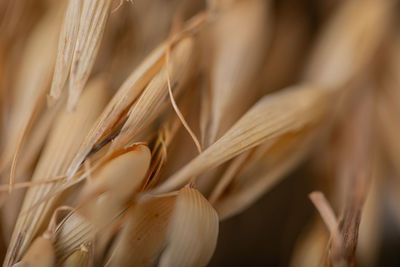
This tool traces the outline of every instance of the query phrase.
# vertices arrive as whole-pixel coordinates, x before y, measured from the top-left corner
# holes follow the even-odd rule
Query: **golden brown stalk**
[[[266,141],[274,140],[280,136],[289,133],[298,131],[317,122],[324,116],[329,109],[329,105],[326,101],[329,94],[325,91],[306,86],[296,86],[287,89],[275,94],[265,96],[256,104],[230,129],[216,142],[158,187],[155,189],[155,192],[167,192],[189,181],[190,177],[195,177],[207,170],[213,168],[226,161],[249,149],[259,145]]]
[[[341,232],[343,236],[344,254],[347,262],[349,266],[355,266],[355,253],[357,245],[360,222],[363,208],[367,196],[371,178],[375,166],[372,166],[379,160],[375,156],[376,147],[375,147],[373,131],[371,127],[373,122],[372,109],[373,99],[368,87],[363,93],[364,93],[358,106],[355,110],[352,120],[353,122],[349,129],[348,138],[349,142],[348,147],[351,148],[348,155],[351,166],[347,173],[343,173],[349,177],[345,193],[346,201],[343,213],[343,220],[341,224]]]
[[[339,228],[339,224],[335,214],[331,206],[328,201],[325,197],[323,193],[318,191],[315,191],[311,193],[310,192],[309,197],[315,206],[328,230],[331,238],[330,243],[332,244],[329,251],[331,255],[330,260],[325,265],[330,266],[330,262],[332,263],[333,267],[348,266],[344,254],[344,241]]]
[[[91,82],[89,86],[74,112],[70,113],[63,108],[57,118],[38,163],[32,178],[33,182],[55,177],[65,174],[85,135],[102,110],[108,98],[107,90],[105,80],[98,79]],[[51,194],[64,183],[60,182],[54,182],[56,183],[43,184],[30,188],[27,193],[15,227],[13,233],[8,252],[6,262],[11,261],[10,257],[13,250],[17,250],[16,259],[18,260],[40,228],[44,225],[45,221],[52,213],[52,207],[55,203],[57,199]],[[16,247],[18,237],[22,234],[23,236],[19,247]]]
[[[359,229],[363,205],[367,196],[371,174],[372,164],[377,160],[373,157],[374,147],[371,128],[372,118],[372,111],[371,107],[373,100],[371,93],[368,89],[362,91],[363,95],[359,99],[360,102],[346,122],[349,124],[345,131],[344,139],[342,145],[344,146],[342,160],[339,164],[338,168],[340,169],[337,176],[338,183],[342,183],[344,186],[339,188],[339,193],[345,201],[344,201],[341,214],[342,219],[339,225],[325,198],[320,194],[312,194],[310,197],[320,213],[330,232],[332,240],[330,250],[332,265],[347,266],[355,266],[355,252],[357,245]]]

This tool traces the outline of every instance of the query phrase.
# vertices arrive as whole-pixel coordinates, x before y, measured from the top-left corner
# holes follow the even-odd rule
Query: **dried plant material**
[[[90,248],[84,245],[82,245],[79,249],[75,251],[69,256],[67,258],[63,263],[62,266],[65,267],[83,267],[90,266]]]
[[[50,267],[54,266],[55,260],[55,255],[53,246],[51,240],[46,237],[43,236],[36,238],[32,244],[27,251],[27,252],[20,262],[12,266],[21,267]]]
[[[250,158],[251,150],[247,150],[249,151],[244,152],[238,156],[234,159],[232,161],[227,168],[218,182],[215,186],[214,190],[208,198],[208,199],[215,207],[214,203],[221,195],[232,181],[234,179],[238,172],[240,172],[243,167],[249,159]]]
[[[95,145],[101,143],[102,139],[108,137],[122,123],[127,119],[128,111],[131,109],[134,102],[157,73],[159,79],[151,83],[155,86],[160,85],[160,81],[165,81],[166,77],[165,72],[160,72],[161,67],[165,64],[166,43],[160,45],[136,68],[119,89],[107,106],[98,120],[90,131],[81,147],[68,171],[68,176],[71,177],[75,174],[80,165]],[[171,62],[175,56],[175,49],[183,38],[187,44],[191,36],[195,34],[205,20],[204,14],[199,14],[187,23],[182,31],[173,38],[172,43],[169,43],[171,50]],[[142,100],[148,100],[149,95]]]
[[[216,245],[219,227],[219,221],[217,213],[205,198],[195,189],[189,187],[185,187],[179,191],[176,201],[174,212],[171,219],[167,237],[167,247],[161,256],[159,266],[165,267],[168,266],[206,266],[210,260],[214,252]]]
[[[83,206],[78,210],[80,214],[84,215],[91,223],[101,229],[120,213],[127,202],[143,182],[150,165],[151,153],[147,146],[138,144],[133,146],[125,152],[108,161],[105,165],[96,172],[93,175],[82,190],[79,201]]]
[[[339,227],[338,221],[329,203],[323,194],[323,193],[315,191],[310,194],[309,197],[317,209],[321,216],[325,224],[328,229],[331,236],[332,250],[331,249],[332,258],[332,262],[333,266],[346,266],[344,256],[344,247],[343,238],[340,232]]]
[[[154,77],[146,87],[141,95],[129,111],[129,116],[122,129],[120,134],[114,141],[113,146],[117,148],[127,144],[149,124],[161,113],[163,107],[168,99],[168,81],[165,73],[167,70],[165,66]],[[185,82],[191,73],[191,69],[193,57],[192,56],[194,45],[194,40],[189,37],[181,40],[176,46],[169,62],[169,70],[170,84],[174,84],[174,91],[177,92]],[[180,81],[178,85],[178,77]]]
[[[18,68],[18,73],[15,85],[13,89],[15,96],[13,97],[12,108],[6,134],[7,141],[1,155],[1,169],[8,168],[12,161],[17,161],[18,153],[24,139],[29,131],[45,100],[45,92],[49,84],[56,54],[56,38],[54,38],[58,30],[59,24],[58,16],[59,12],[58,7],[45,16],[35,28],[29,37],[23,53],[24,60]]]
[[[314,82],[332,89],[337,89],[345,85],[357,76],[371,61],[378,48],[384,34],[388,27],[391,18],[390,13],[392,11],[394,1],[388,0],[381,1],[369,0],[360,2],[359,0],[345,1],[327,26],[318,43],[313,52],[309,65],[305,73],[305,80]]]
[[[62,261],[68,258],[72,254],[78,250],[86,244],[90,244],[94,239],[95,235],[95,231],[93,225],[88,222],[85,218],[75,212],[73,212],[57,225],[54,236],[54,246],[57,257],[59,259]]]
[[[118,237],[113,248],[111,249],[110,266],[153,266],[158,257],[165,245],[165,241],[170,220],[175,205],[176,195],[167,196],[159,196],[151,197],[135,204],[132,208],[126,220],[124,227]]]
[[[282,179],[285,178],[285,174],[289,172],[292,168],[301,162],[310,151],[312,142],[315,142],[317,135],[320,134],[322,129],[306,129],[302,131],[281,136],[279,139],[272,142],[267,142],[256,149],[254,154],[262,152],[258,160],[256,155],[250,156],[246,165],[239,171],[236,174],[229,183],[225,181],[225,187],[218,189],[219,183],[215,188],[215,190],[210,197],[214,206],[218,213],[221,221],[235,215],[244,210],[254,203],[259,198]],[[220,182],[223,182],[221,178]]]
[[[210,78],[211,108],[211,117],[209,122],[208,145],[211,144],[231,127],[234,122],[254,103],[257,95],[257,88],[254,83],[254,79],[258,73],[267,47],[268,29],[268,17],[269,1],[261,0],[250,0],[248,1],[237,1],[228,8],[223,10],[216,15],[215,21],[211,21],[207,27],[207,36],[209,40],[207,44],[207,53],[208,57],[206,63]]]
[[[357,248],[356,251],[357,261],[360,265],[368,267],[376,266],[378,262],[381,240],[381,223],[379,219],[381,215],[380,203],[379,200],[381,196],[381,178],[376,175],[381,172],[375,172],[375,175],[372,176],[371,183],[369,187],[369,191],[364,205],[362,214],[360,220]]]
[[[54,99],[58,99],[59,98],[68,78],[71,66],[74,51],[78,35],[79,26],[82,7],[82,2],[88,2],[90,1],[69,0],[68,6],[65,15],[64,20],[59,39],[58,44],[58,51],[55,69],[53,78],[50,90],[50,97]]]
[[[99,79],[90,83],[88,88],[82,98],[75,111],[71,113],[63,109],[61,111],[47,141],[46,145],[32,177],[32,181],[38,181],[54,177],[65,174],[75,154],[89,129],[100,113],[108,98],[106,90],[106,81]],[[9,253],[11,253],[11,249],[15,249],[17,238],[20,234],[25,232],[20,248],[18,248],[17,259],[21,256],[26,247],[43,224],[46,219],[52,213],[51,209],[57,199],[53,198],[43,200],[47,196],[51,196],[52,192],[62,185],[62,181],[57,183],[43,184],[30,188],[27,193],[11,239]]]
[[[82,9],[79,20],[79,28],[77,35],[71,66],[69,92],[68,105],[68,109],[71,110],[76,107],[80,94],[85,86],[92,68],[99,48],[111,7],[112,0],[85,0],[82,4]]]
[[[284,134],[297,131],[318,121],[328,110],[328,106],[327,102],[328,93],[315,88],[303,86],[289,88],[273,95],[268,95],[263,98],[256,104],[230,129],[216,142],[171,177],[164,183],[154,190],[157,192],[167,192],[187,182],[190,178],[198,175],[207,170],[215,167],[241,153],[264,142],[278,137]]]
[[[326,260],[324,257],[327,248],[327,244],[329,241],[329,236],[323,224],[318,217],[318,221],[313,221],[310,228],[304,233],[305,235],[301,236],[299,241],[298,241],[294,250],[294,253],[291,257],[291,267],[319,267],[324,264]]]
[[[147,84],[159,70],[163,63],[165,47],[163,46],[159,46],[145,59],[141,65],[136,68],[134,72],[130,75],[111,100],[103,112],[86,137],[71,166],[68,171],[68,176],[72,177],[75,173],[85,158],[97,142],[98,144],[103,136],[110,134],[111,128],[116,126],[121,119],[121,118],[127,111],[135,100],[142,92],[144,88]]]
[[[388,254],[398,250],[390,238],[395,237],[400,223],[399,193],[400,175],[399,145],[400,49],[396,0],[205,0],[137,0],[127,4],[125,0],[0,0],[0,176],[1,252],[6,257],[3,266],[229,266],[233,265],[358,266],[393,265]],[[323,218],[310,216],[313,209],[306,195],[315,190],[325,192],[326,200],[320,193],[312,193],[311,197]],[[221,245],[213,256],[221,222]],[[237,233],[247,228],[243,236]]]
[[[349,168],[344,175],[348,175],[349,179],[346,194],[346,200],[343,213],[343,220],[341,224],[341,233],[343,237],[343,246],[345,258],[349,266],[355,266],[355,252],[358,239],[358,235],[363,206],[366,198],[373,169],[373,164],[377,162],[372,155],[374,155],[374,149],[373,134],[371,128],[372,119],[371,114],[371,107],[373,100],[370,91],[364,91],[364,95],[360,98],[360,102],[355,110],[353,115],[350,119],[353,123],[349,128],[348,139],[351,143],[347,146],[352,149],[348,155],[348,161],[352,163],[352,168]]]

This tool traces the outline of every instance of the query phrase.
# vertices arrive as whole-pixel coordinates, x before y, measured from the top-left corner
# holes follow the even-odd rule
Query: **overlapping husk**
[[[45,179],[54,178],[65,174],[74,156],[90,127],[102,110],[108,98],[106,83],[102,78],[91,82],[85,94],[82,98],[77,108],[73,113],[69,113],[65,108],[60,111],[56,122],[52,129],[31,180],[35,182]],[[23,252],[42,226],[46,219],[50,216],[57,197],[51,195],[58,187],[62,186],[62,182],[42,184],[33,187],[28,190],[17,221],[10,244],[7,261],[14,261],[10,258],[12,250],[16,250],[16,259],[20,258]],[[22,238],[19,245],[17,242],[18,238]]]
[[[157,103],[156,100],[166,100],[167,92],[167,84],[165,68],[165,54],[168,44],[164,43],[152,52],[132,73],[126,80],[116,93],[90,131],[81,147],[68,171],[70,177],[75,173],[82,162],[94,146],[100,143],[105,138],[110,135],[125,123],[125,130],[130,134],[125,134],[125,140],[132,138],[139,132],[135,129],[132,129],[127,121],[125,122],[133,111],[140,112],[138,118],[131,116],[129,120],[136,124],[143,122],[143,115],[144,108],[143,104],[148,105],[147,108],[153,108],[153,120],[163,103]],[[189,23],[187,29],[189,36],[185,37],[178,34],[175,41],[170,42],[171,48],[170,57],[171,81],[176,81],[178,73],[184,71],[188,74],[192,74],[187,70],[189,62],[187,57],[191,55],[193,47],[193,41],[190,32],[198,26]],[[177,58],[178,53],[184,53],[185,58]],[[134,105],[135,101],[139,102],[139,95],[141,103]],[[177,85],[172,83],[173,88]],[[178,62],[172,64],[176,59]],[[140,96],[145,90],[146,93]],[[147,126],[150,123],[146,121]],[[182,86],[179,82],[178,86]],[[143,125],[138,125],[143,128]]]
[[[51,88],[50,91],[50,97],[54,99],[60,98],[61,93],[69,76],[69,85],[68,110],[74,109],[78,101],[80,95],[87,82],[97,54],[101,42],[105,27],[111,8],[112,0],[105,0],[95,1],[89,0],[81,1],[71,0],[68,4],[65,14],[64,20],[59,39],[58,46],[57,61]]]
[[[278,139],[282,135],[298,131],[317,122],[328,112],[329,108],[328,99],[329,93],[319,89],[307,86],[295,86],[272,95],[267,95],[260,100],[234,125],[218,140],[161,185],[154,192],[165,192],[171,190],[187,182],[191,177],[199,175],[209,169],[214,168],[221,164],[245,151],[263,143]],[[281,112],[286,109],[285,113]]]
[[[58,17],[60,13],[60,7],[56,6],[53,10],[51,10],[41,19],[32,32],[27,40],[23,53],[22,60],[18,68],[18,72],[15,83],[13,87],[13,93],[12,102],[10,106],[8,126],[5,130],[4,134],[7,139],[1,155],[1,170],[3,171],[8,168],[15,159],[22,144],[44,104],[46,92],[51,78],[52,68],[53,68],[56,54],[56,38],[54,38],[60,27],[60,21]]]
[[[130,211],[123,228],[111,250],[110,261],[110,266],[153,266],[162,250],[165,245],[165,240],[172,213],[175,206],[176,199],[176,195],[162,196],[149,197],[150,199],[143,200],[134,204]]]
[[[398,103],[400,99],[398,88],[399,39],[394,18],[397,13],[394,0],[343,0],[339,1],[191,0],[139,0],[135,2],[106,0],[96,1],[0,0],[0,153],[2,233],[6,239],[12,234],[4,266],[206,266],[215,252],[220,220],[225,220],[241,213],[286,178],[293,179],[288,173],[302,163],[315,177],[294,190],[305,198],[309,189],[322,191],[309,195],[323,218],[312,216],[309,225],[292,252],[291,266],[355,266],[373,266],[379,259],[379,243],[386,240],[380,228],[392,219],[400,226],[399,191]],[[290,225],[303,223],[289,217]],[[68,211],[58,220],[58,212],[64,209]],[[109,92],[115,93],[109,102]]]
[[[75,212],[73,212],[58,224],[54,234],[54,245],[55,253],[57,257],[58,261],[62,261],[66,260],[73,254],[77,251],[81,250],[81,246],[90,247],[90,244],[93,244],[95,236],[95,230],[93,225],[86,219],[82,216]]]

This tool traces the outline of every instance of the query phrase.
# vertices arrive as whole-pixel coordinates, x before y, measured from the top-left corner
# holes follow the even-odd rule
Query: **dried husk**
[[[62,266],[65,267],[84,267],[91,266],[90,263],[90,253],[89,249],[91,249],[85,246],[81,246],[78,250],[74,251],[63,263]]]
[[[227,8],[220,11],[214,17],[210,17],[210,22],[207,26],[206,68],[210,83],[210,99],[204,99],[211,102],[211,111],[209,121],[208,140],[207,145],[211,144],[231,127],[234,122],[255,102],[258,88],[254,85],[254,81],[263,62],[264,54],[266,50],[269,33],[269,1],[261,0],[250,0],[246,1],[238,1]]]
[[[81,248],[81,246],[94,242],[95,233],[95,229],[93,225],[89,223],[87,219],[75,212],[73,212],[64,219],[57,227],[54,234],[54,243],[55,253],[60,262],[68,258],[73,253]]]
[[[137,136],[144,128],[153,122],[156,117],[160,115],[165,105],[169,101],[168,97],[167,70],[165,65],[153,78],[146,87],[141,95],[128,112],[128,118],[123,127],[120,133],[115,140],[113,144],[113,148],[119,148],[131,142],[133,138]],[[189,77],[193,74],[191,68],[193,65],[194,40],[192,36],[179,41],[174,50],[168,63],[169,65],[168,70],[171,83],[173,87],[173,93],[178,93]]]
[[[21,261],[12,266],[21,267],[50,267],[54,266],[55,260],[55,255],[53,246],[51,240],[46,237],[42,236],[35,239],[29,248],[24,256]]]
[[[84,0],[82,4],[82,10],[79,19],[79,29],[77,34],[71,66],[68,105],[68,109],[71,110],[75,108],[78,102],[79,97],[87,82],[100,46],[106,23],[111,10],[111,4],[112,0]]]
[[[56,55],[57,41],[54,37],[59,29],[61,23],[58,17],[60,9],[58,5],[55,9],[49,11],[36,26],[26,41],[26,45],[23,52],[23,60],[18,68],[18,72],[13,90],[13,99],[9,116],[8,126],[5,133],[7,141],[1,155],[1,169],[9,167],[17,153],[24,139],[28,133],[35,119],[43,106],[45,102],[45,97],[50,81]]]
[[[75,47],[78,35],[79,26],[81,13],[82,9],[82,1],[78,0],[70,0],[68,4],[58,42],[58,50],[56,63],[52,82],[50,90],[49,96],[54,99],[58,99],[61,95],[61,93],[64,88],[69,75]]]
[[[167,236],[167,245],[160,259],[159,266],[163,267],[172,266],[206,266],[210,260],[216,247],[219,228],[219,221],[217,213],[207,200],[203,196],[200,192],[195,189],[189,187],[185,187],[180,190],[176,200],[175,207],[171,220]]]
[[[60,176],[65,174],[83,139],[91,126],[102,110],[108,98],[106,87],[106,81],[99,79],[90,83],[75,111],[71,113],[63,109],[58,116],[49,136],[32,178],[33,182]],[[20,247],[17,251],[16,258],[18,259],[26,249],[27,246],[43,225],[52,212],[52,208],[57,199],[51,195],[58,187],[62,186],[62,182],[43,184],[30,188],[27,193],[17,221],[9,247],[8,256],[16,245],[17,237],[22,233],[24,233]],[[46,196],[53,197],[45,200]]]
[[[306,85],[291,87],[274,94],[265,96],[260,100],[230,129],[217,141],[202,153],[186,165],[166,181],[154,190],[157,192],[166,192],[172,190],[188,181],[191,177],[195,177],[207,170],[214,168],[239,154],[264,142],[275,139],[282,135],[289,133],[298,131],[305,127],[317,122],[324,116],[329,109],[329,103],[326,102],[329,95],[328,91],[320,90]]]
[[[165,245],[165,241],[170,220],[175,205],[176,195],[168,195],[166,196],[149,196],[149,199],[145,199],[137,203],[132,207],[121,231],[111,251],[110,262],[110,266],[153,266]]]
[[[83,204],[77,211],[84,216],[94,225],[99,229],[103,228],[121,212],[129,199],[139,188],[143,183],[150,165],[151,153],[146,145],[138,144],[140,145],[133,145],[130,149],[110,160],[102,167],[94,173],[92,175],[81,192],[78,202]]]
[[[39,120],[27,136],[27,140],[30,140],[24,144],[21,149],[21,155],[16,167],[15,182],[19,183],[28,181],[27,180],[31,177],[33,168],[40,152],[45,142],[54,119],[57,114],[57,111],[60,105],[56,106],[56,107],[44,110],[38,119]],[[2,228],[5,239],[10,240],[13,228],[14,228],[20,209],[21,208],[26,190],[13,190],[7,197],[0,211],[2,215]]]
[[[99,118],[93,126],[84,141],[80,149],[76,155],[71,166],[68,171],[68,176],[71,177],[76,173],[80,165],[95,145],[101,142],[101,139],[112,133],[114,127],[117,127],[119,122],[125,118],[126,120],[126,114],[133,103],[142,92],[145,87],[159,70],[164,62],[165,50],[165,44],[158,47],[135,69],[118,90],[106,107]]]
[[[303,160],[313,147],[312,144],[316,142],[318,135],[321,135],[322,128],[307,128],[302,131],[281,136],[278,140],[264,144],[256,149],[264,149],[265,151],[259,159],[250,156],[249,162],[243,168],[226,187],[224,191],[215,192],[211,195],[215,200],[212,202],[219,215],[220,219],[223,220],[235,215],[249,207],[264,194],[285,177],[289,171]]]

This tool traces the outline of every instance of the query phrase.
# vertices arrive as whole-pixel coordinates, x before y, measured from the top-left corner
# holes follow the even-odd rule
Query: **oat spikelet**
[[[191,177],[196,176],[209,169],[213,168],[247,150],[264,142],[278,137],[281,135],[299,130],[306,126],[317,122],[328,110],[328,106],[326,102],[328,96],[327,92],[308,86],[296,86],[272,95],[267,95],[257,102],[249,111],[218,140],[201,154],[186,165],[164,183],[154,190],[157,192],[167,192],[189,181]]]
[[[96,119],[108,99],[108,95],[106,91],[106,82],[102,79],[98,79],[93,81],[74,112],[70,113],[63,109],[61,111],[47,141],[46,145],[32,177],[32,181],[39,181],[43,179],[52,178],[60,175],[64,175],[83,139],[89,128]],[[17,260],[21,256],[30,242],[44,222],[52,213],[51,209],[55,202],[56,198],[44,199],[46,196],[50,196],[62,183],[57,181],[56,183],[43,184],[30,188],[27,193],[16,224],[10,244],[8,252],[10,254],[16,244],[17,238],[21,233],[24,233],[21,245],[17,250]]]
[[[82,10],[79,23],[79,29],[77,33],[77,37],[73,55],[70,76],[69,92],[68,105],[68,109],[71,110],[76,107],[79,97],[88,79],[100,46],[106,23],[110,12],[112,0],[84,0],[82,6]]]
[[[177,197],[174,212],[172,216],[167,238],[167,247],[161,256],[159,266],[163,267],[182,266],[206,266],[210,260],[215,250],[219,228],[219,221],[217,213],[207,200],[203,196],[200,192],[192,188],[186,187],[181,189]]]
[[[59,39],[58,47],[58,51],[55,69],[53,78],[50,90],[50,97],[56,100],[59,98],[68,78],[71,66],[74,51],[77,39],[82,6],[82,0],[70,0],[65,14],[64,20]]]

